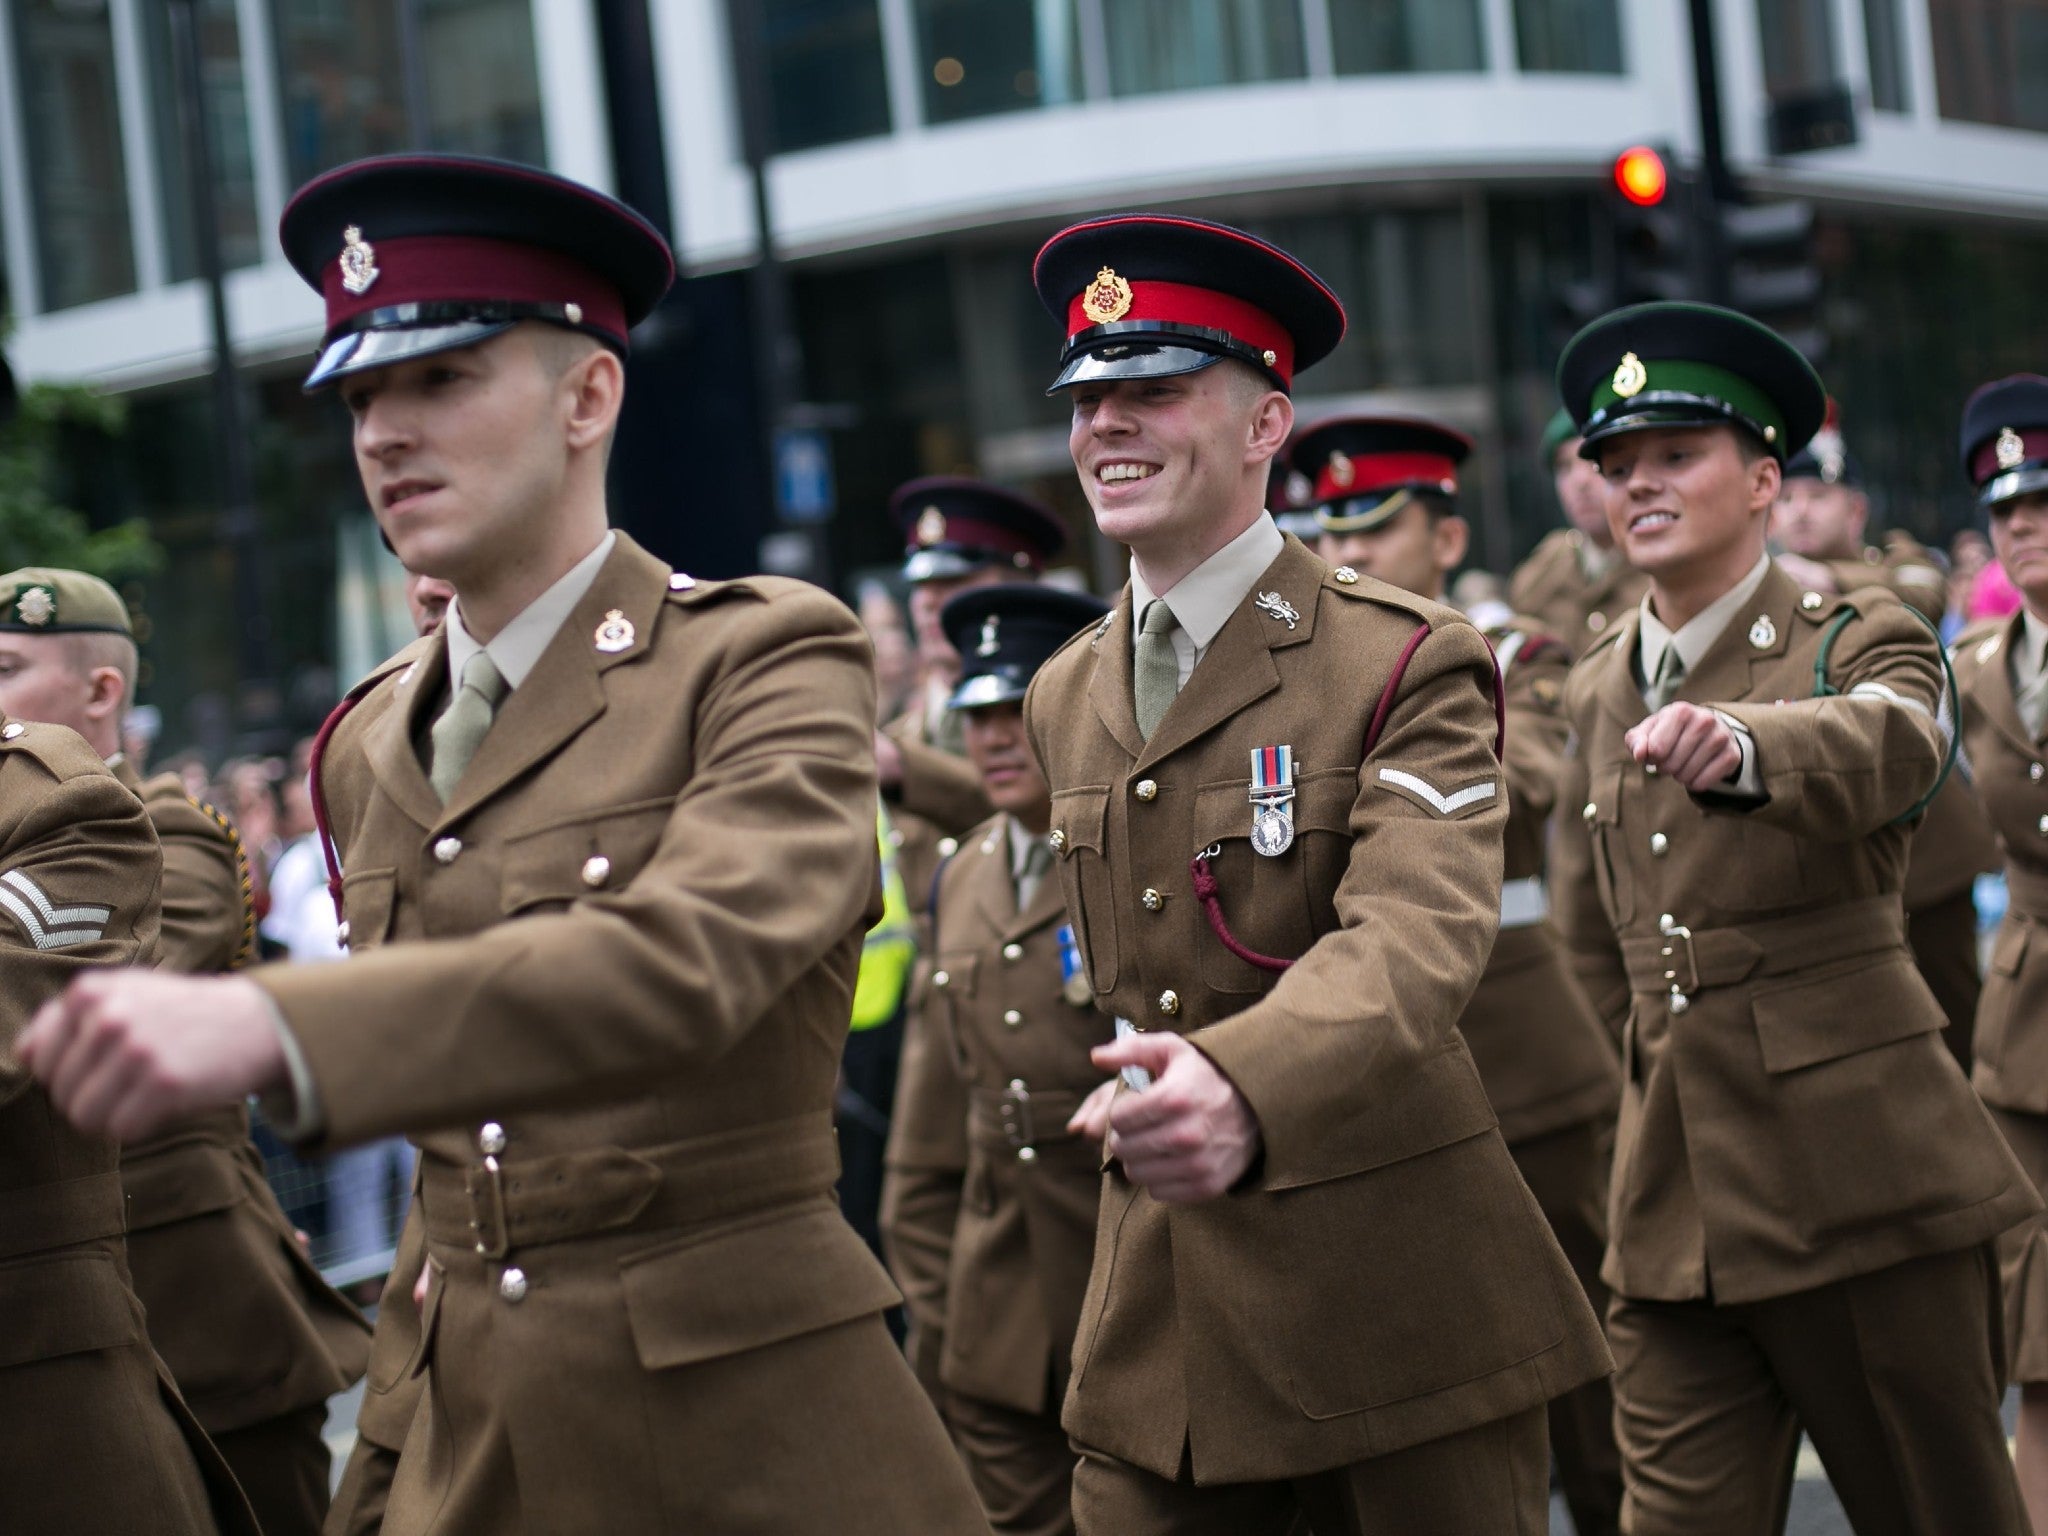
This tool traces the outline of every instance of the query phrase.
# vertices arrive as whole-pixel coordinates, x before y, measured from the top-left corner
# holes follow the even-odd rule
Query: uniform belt
[[[1778,919],[1698,931],[1666,917],[1661,936],[1624,939],[1621,949],[1633,991],[1640,994],[1669,993],[1685,998],[1703,988],[1730,985],[1750,978],[1782,974],[1841,959],[1901,947],[1905,941],[1905,921],[1900,895],[1893,893]]]
[[[2048,872],[2030,870],[2012,861],[2008,861],[2006,873],[2011,910],[2034,920],[2048,922]]]
[[[1065,1126],[1087,1096],[1069,1091],[1030,1088],[1019,1078],[1003,1089],[970,1088],[969,1136],[984,1145],[1014,1149],[1072,1139]]]
[[[35,1185],[0,1193],[0,1261],[121,1235],[125,1229],[125,1202],[118,1170],[52,1183]]]
[[[631,1227],[656,1228],[690,1225],[830,1191],[840,1172],[836,1139],[828,1117],[808,1116],[655,1147],[600,1147],[541,1157],[486,1157],[481,1164],[460,1166],[429,1155],[421,1160],[421,1186],[427,1235],[436,1242],[474,1247],[485,1258],[503,1259],[510,1251]]]
[[[1501,889],[1500,910],[1500,927],[1505,928],[1529,927],[1544,921],[1549,911],[1547,892],[1543,879],[1538,875],[1505,881]]]

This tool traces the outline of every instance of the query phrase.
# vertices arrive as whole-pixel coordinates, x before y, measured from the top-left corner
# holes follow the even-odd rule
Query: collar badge
[[[1106,265],[1083,293],[1082,310],[1085,317],[1095,324],[1111,323],[1123,318],[1132,307],[1133,293],[1129,283]]]
[[[1776,643],[1778,633],[1775,625],[1769,614],[1762,614],[1757,617],[1748,631],[1748,639],[1753,648],[1761,651],[1768,649]]]
[[[368,291],[380,277],[380,270],[376,264],[374,247],[363,239],[360,227],[351,225],[344,230],[344,247],[339,258],[343,287],[351,294],[360,295]]]
[[[2017,467],[2025,460],[2026,452],[2024,442],[2018,433],[2008,426],[2001,429],[1995,444],[1996,464],[2002,470],[2009,470]]]
[[[1300,616],[1298,611],[1277,592],[1261,592],[1256,595],[1254,606],[1259,610],[1278,620],[1284,621],[1290,631],[1296,629]]]
[[[1631,351],[1626,353],[1617,366],[1611,380],[1612,388],[1618,397],[1626,399],[1639,394],[1647,384],[1647,370],[1641,359]]]
[[[621,652],[631,647],[636,639],[636,628],[621,610],[613,609],[608,611],[594,633],[594,645],[599,652],[610,654]]]

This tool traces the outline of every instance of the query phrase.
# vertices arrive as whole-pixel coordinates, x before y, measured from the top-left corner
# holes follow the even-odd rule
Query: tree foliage
[[[107,528],[93,529],[85,515],[63,503],[64,455],[103,446],[120,435],[126,417],[122,401],[82,387],[41,384],[25,389],[13,419],[0,423],[0,571],[35,565],[84,570],[116,584],[147,576],[159,569],[164,557],[142,519],[132,519]]]

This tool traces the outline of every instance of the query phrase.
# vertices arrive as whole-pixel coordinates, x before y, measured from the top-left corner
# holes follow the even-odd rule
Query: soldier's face
[[[1579,439],[1574,438],[1561,445],[1554,454],[1552,464],[1554,490],[1570,526],[1603,549],[1612,547],[1612,535],[1607,522],[1605,489],[1598,464],[1578,456]]]
[[[1988,521],[1993,551],[2006,573],[2038,615],[2048,616],[2048,491],[2038,491],[2003,502],[1990,510]]]
[[[1771,531],[1785,551],[1811,559],[1837,559],[1854,557],[1860,550],[1869,503],[1861,492],[1843,486],[1829,484],[1809,476],[1783,481],[1773,510]]]
[[[947,640],[939,617],[946,603],[959,593],[978,587],[1000,584],[1008,580],[1028,580],[1025,574],[991,566],[981,568],[958,577],[933,579],[913,585],[907,598],[919,664],[949,672],[957,669],[959,658]]]
[[[370,506],[402,564],[460,587],[526,561],[549,533],[550,517],[563,497],[569,458],[562,428],[560,383],[543,363],[530,337],[517,327],[476,345],[398,363],[344,379],[339,392],[353,419],[355,457]]]
[[[1050,808],[1050,792],[1025,735],[1021,703],[1011,702],[965,710],[962,717],[964,747],[969,760],[980,774],[989,800],[998,809],[1018,816],[1032,827]]]
[[[91,676],[76,666],[65,648],[66,636],[0,635],[0,707],[9,717],[31,722],[62,725],[86,734],[93,728],[88,713],[95,695]]]
[[[1464,558],[1470,534],[1462,518],[1448,516],[1433,518],[1426,507],[1410,503],[1377,529],[1345,534],[1323,533],[1319,547],[1323,560],[1333,565],[1344,565],[1431,600],[1440,598],[1445,578]]]
[[[1135,547],[1191,538],[1262,501],[1270,462],[1283,446],[1293,422],[1292,405],[1283,394],[1265,387],[1249,369],[1223,363],[1172,378],[1095,381],[1071,389],[1070,449],[1085,494],[1105,537]]]
[[[1600,443],[1600,468],[1607,495],[1606,511],[1612,536],[1627,562],[1656,578],[1681,577],[1691,568],[1736,561],[1750,549],[1761,551],[1765,521],[1780,484],[1779,465],[1768,453],[1746,460],[1731,427],[1654,428],[1625,434]]]

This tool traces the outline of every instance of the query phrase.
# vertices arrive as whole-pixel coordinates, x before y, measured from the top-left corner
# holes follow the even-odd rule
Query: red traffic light
[[[1639,145],[1624,150],[1616,157],[1613,168],[1613,181],[1618,191],[1628,202],[1641,207],[1651,207],[1663,202],[1668,186],[1668,172],[1662,157],[1655,149]]]

